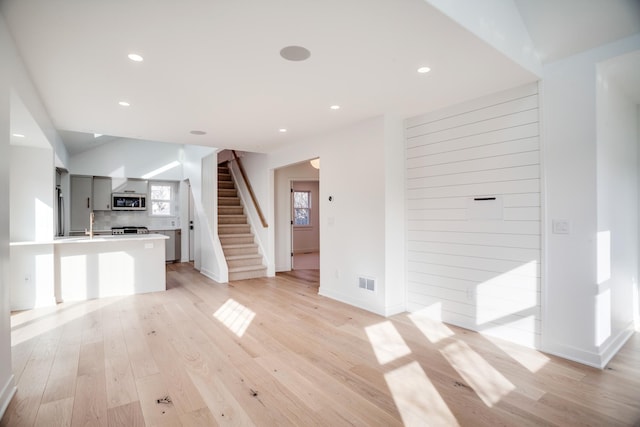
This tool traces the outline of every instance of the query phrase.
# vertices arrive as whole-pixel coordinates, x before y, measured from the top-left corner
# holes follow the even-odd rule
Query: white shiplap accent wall
[[[499,336],[531,346],[538,346],[541,327],[540,320],[541,201],[538,95],[538,85],[535,83],[406,120],[407,268],[407,307],[411,312],[422,311],[449,323]],[[488,217],[475,213],[478,207],[492,211]],[[497,201],[474,201],[480,197],[495,197]]]

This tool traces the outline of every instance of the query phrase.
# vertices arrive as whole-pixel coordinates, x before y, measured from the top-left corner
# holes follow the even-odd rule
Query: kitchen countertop
[[[10,246],[44,245],[57,244],[70,244],[93,243],[115,242],[132,241],[139,241],[161,239],[169,239],[169,237],[161,234],[151,233],[147,234],[115,235],[101,235],[95,236],[91,239],[89,236],[65,237],[56,238],[49,241],[43,241],[37,242],[33,241],[19,242],[11,242]]]

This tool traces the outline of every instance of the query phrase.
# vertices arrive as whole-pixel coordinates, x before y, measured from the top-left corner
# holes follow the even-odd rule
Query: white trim
[[[604,368],[631,337],[635,331],[634,327],[634,323],[632,320],[626,328],[622,329],[616,337],[610,340],[608,344],[602,349],[600,353],[601,364],[600,368]]]
[[[372,309],[371,305],[363,301],[351,298],[339,292],[334,291],[330,290],[329,291],[321,286],[320,287],[318,293],[320,295],[358,308],[386,317],[384,312]]]
[[[5,412],[17,390],[14,379],[14,375],[11,375],[5,384],[0,393],[0,419],[3,417]]]
[[[221,276],[207,269],[204,268],[200,270],[200,274],[201,274],[210,279],[218,283],[227,283],[221,279]]]

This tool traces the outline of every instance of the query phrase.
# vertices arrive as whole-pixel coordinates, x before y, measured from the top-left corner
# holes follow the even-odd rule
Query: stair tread
[[[254,254],[252,254],[236,255],[226,256],[226,260],[242,260],[249,259],[258,258],[262,259],[262,255],[258,253]]]
[[[223,248],[234,249],[250,248],[254,247],[256,248],[259,246],[255,243],[249,243],[247,244],[232,244],[224,245],[223,243]]]
[[[220,235],[220,237],[254,237],[252,233],[230,233],[226,234]]]
[[[256,265],[237,267],[229,268],[228,271],[230,273],[242,272],[251,271],[255,271],[265,269],[266,271],[266,266],[265,266],[261,264],[260,265]]]
[[[246,215],[242,214],[218,214],[219,217],[232,218],[246,217]]]

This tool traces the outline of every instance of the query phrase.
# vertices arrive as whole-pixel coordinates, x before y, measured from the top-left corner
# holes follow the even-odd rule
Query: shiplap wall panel
[[[456,243],[470,245],[485,245],[495,247],[511,248],[534,249],[540,250],[540,240],[538,236],[534,235],[514,235],[502,234],[480,233],[466,233],[442,231],[413,231],[411,238],[414,239],[407,242],[409,246],[414,242],[420,242],[449,243],[454,244]]]
[[[414,156],[433,154],[452,151],[457,151],[475,147],[498,144],[506,142],[516,141],[538,136],[538,123],[531,123],[493,131],[478,135],[474,135],[462,138],[437,142],[432,142],[425,136],[413,138],[407,141],[407,151],[409,155]]]
[[[423,154],[412,156],[410,162],[406,165],[410,168],[413,168],[428,165],[432,165],[452,163],[456,163],[463,160],[470,160],[502,156],[521,153],[533,152],[539,149],[538,138],[534,137],[530,137],[512,141],[504,142],[493,144],[489,146],[474,147],[466,149],[449,151],[430,154]],[[428,160],[428,163],[419,162],[424,159]]]
[[[516,99],[538,94],[537,84],[530,84],[504,91],[496,94],[492,94],[490,97],[480,98],[468,101],[463,104],[464,109],[460,109],[461,105],[456,105],[432,112],[428,114],[407,119],[405,122],[405,127],[410,128],[418,126],[423,123],[439,120],[477,110],[485,108],[488,106],[495,105],[511,101]],[[487,99],[491,100],[487,104]]]
[[[537,95],[533,94],[532,95],[512,100],[483,108],[425,123],[409,128],[408,136],[415,135],[413,136],[422,135],[459,128],[482,122],[493,120],[500,117],[509,116],[513,116],[514,113],[535,110],[537,107]]]
[[[445,321],[475,330],[480,330],[535,347],[539,343],[540,325],[541,235],[539,117],[537,84],[531,84],[407,120],[405,124],[406,150],[406,174],[407,306],[410,311],[439,309],[438,315]],[[498,214],[490,219],[475,219],[468,209],[475,197],[496,197]]]
[[[447,209],[466,208],[468,197],[447,197],[445,198],[417,199],[412,199],[407,201],[407,206],[409,210],[418,209]],[[502,195],[503,205],[508,208],[529,207],[540,207],[540,193],[519,193],[517,194]]]

